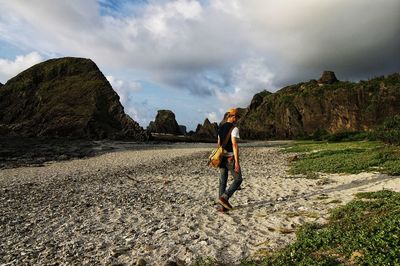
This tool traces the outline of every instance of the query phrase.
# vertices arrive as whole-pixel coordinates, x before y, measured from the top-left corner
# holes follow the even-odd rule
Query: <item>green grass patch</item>
[[[317,172],[332,173],[347,173],[354,174],[371,171],[377,171],[393,175],[400,175],[400,147],[387,145],[377,141],[361,141],[333,143],[325,142],[320,142],[300,141],[289,147],[285,148],[285,152],[294,152],[305,153],[297,160],[292,162],[289,172],[294,175],[301,174],[307,176],[311,176]]]
[[[262,261],[254,262],[246,261],[243,265],[400,265],[400,193],[384,190],[382,191],[357,194],[357,198],[346,205],[332,211],[328,224],[324,226],[320,226],[315,224],[307,224],[301,227],[297,234],[297,241],[286,248],[272,255],[265,257]]]

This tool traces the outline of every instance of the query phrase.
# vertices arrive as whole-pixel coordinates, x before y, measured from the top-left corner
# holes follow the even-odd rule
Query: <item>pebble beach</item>
[[[355,175],[321,174],[319,179],[294,178],[288,174],[289,160],[295,155],[281,152],[281,147],[270,142],[259,142],[255,144],[247,143],[240,146],[240,155],[243,178],[242,189],[236,192],[230,201],[235,208],[227,213],[221,213],[216,210],[218,189],[219,170],[207,167],[205,162],[214,144],[176,144],[167,146],[156,145],[152,148],[119,150],[81,159],[48,162],[39,166],[28,166],[0,169],[0,265],[191,265],[201,258],[213,258],[230,265],[239,264],[241,259],[248,258],[255,259],[286,246],[295,240],[295,229],[307,222],[326,223],[330,210],[350,201],[357,192],[389,189],[400,191],[400,178],[376,173],[363,173]]]

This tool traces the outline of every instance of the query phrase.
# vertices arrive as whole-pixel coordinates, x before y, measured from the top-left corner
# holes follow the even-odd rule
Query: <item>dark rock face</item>
[[[144,130],[124,112],[123,107],[119,101],[119,97],[94,62],[89,59],[77,58],[62,58],[58,59],[52,59],[29,68],[7,82],[0,90],[0,135],[26,136],[33,137],[39,136],[52,137],[66,137],[92,139],[128,139],[142,141],[148,138]]]
[[[268,95],[272,94],[272,93],[265,90],[261,92],[254,95],[250,105],[249,108],[250,110],[254,110],[257,109],[258,105],[259,107],[263,101],[263,98]]]
[[[363,81],[359,83],[343,82],[338,81],[331,84],[327,83],[322,86],[315,80],[286,87],[275,93],[262,96],[262,102],[258,97],[250,106],[238,122],[241,137],[247,139],[295,138],[300,136],[311,135],[318,130],[324,130],[331,134],[343,131],[367,131],[375,128],[381,124],[386,117],[393,116],[400,113],[400,74],[396,73],[386,77],[380,77],[367,81]]]
[[[338,81],[336,77],[334,72],[332,71],[324,71],[321,77],[318,81],[318,83],[323,84],[332,84]]]
[[[180,133],[182,135],[186,135],[187,134],[187,130],[186,126],[182,125],[179,125]]]
[[[198,133],[200,130],[202,126],[201,124],[198,124],[195,130],[195,133]]]
[[[147,129],[148,132],[155,133],[162,133],[167,134],[180,135],[181,131],[177,122],[175,119],[175,115],[172,111],[168,110],[159,110],[156,116],[155,121],[151,121]]]
[[[188,136],[192,136],[196,133],[192,130],[189,131],[189,133],[188,131],[186,135]]]
[[[207,119],[206,118],[203,124],[204,125],[198,125],[198,126],[194,135],[194,137],[198,138],[207,139],[212,139],[216,140],[217,139],[218,129],[218,124],[214,122],[215,123],[212,123]]]

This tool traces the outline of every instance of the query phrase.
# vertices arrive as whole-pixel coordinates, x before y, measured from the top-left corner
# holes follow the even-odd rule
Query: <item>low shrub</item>
[[[369,136],[370,139],[375,139],[380,140],[386,143],[396,145],[400,145],[400,115],[396,115],[396,116],[386,118],[382,126],[380,127],[375,131],[370,133]]]
[[[333,142],[350,141],[357,141],[364,140],[368,139],[369,136],[367,132],[363,132],[355,131],[357,132],[343,131],[335,133],[330,133],[323,129],[316,129],[312,135],[308,135],[304,133],[296,137],[297,140],[304,140],[325,141]]]

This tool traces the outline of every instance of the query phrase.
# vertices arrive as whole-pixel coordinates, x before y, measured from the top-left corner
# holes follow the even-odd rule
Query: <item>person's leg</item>
[[[234,160],[227,162],[227,168],[234,178],[234,181],[225,192],[224,194],[224,198],[225,198],[228,200],[240,186],[242,182],[242,175],[240,170],[239,173],[235,171],[235,165]]]
[[[227,162],[226,158],[224,158],[221,163],[220,167],[220,171],[219,188],[219,197],[221,197],[225,192],[227,184],[228,177],[228,173]]]

